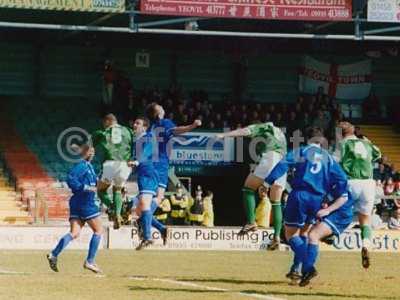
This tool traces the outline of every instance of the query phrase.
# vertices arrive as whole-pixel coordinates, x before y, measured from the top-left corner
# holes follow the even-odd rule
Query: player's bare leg
[[[270,189],[270,199],[272,207],[273,221],[274,233],[274,237],[273,241],[269,244],[267,249],[272,251],[275,250],[279,249],[280,241],[280,237],[282,226],[282,221],[283,215],[282,217],[281,199],[283,191],[283,187],[279,185],[275,184],[273,184]]]
[[[371,242],[372,232],[370,224],[370,217],[371,216],[360,213],[359,212],[358,217],[361,230],[362,244],[361,256],[362,260],[362,266],[366,269],[370,268],[369,267],[371,262],[369,250],[370,250]]]
[[[163,187],[160,187],[159,185],[157,192],[156,200],[157,206],[159,206],[164,198],[165,196],[165,190],[167,190]]]
[[[246,224],[242,228],[239,233],[239,235],[243,235],[249,232],[256,231],[257,229],[257,225],[255,220],[256,198],[257,191],[260,186],[264,184],[264,180],[252,174],[249,174],[244,184],[244,188],[242,190],[242,194],[244,203],[244,207],[246,216]]]
[[[110,220],[114,219],[113,218],[113,213],[114,209],[113,206],[113,202],[109,195],[107,191],[111,184],[110,182],[99,180],[97,186],[97,193],[103,205],[105,205],[107,209],[107,213],[109,217]]]

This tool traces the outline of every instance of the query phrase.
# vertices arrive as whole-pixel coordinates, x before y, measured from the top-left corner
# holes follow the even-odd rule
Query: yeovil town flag
[[[339,64],[322,62],[309,56],[305,56],[302,65],[299,69],[299,91],[306,93],[316,93],[319,87],[323,87],[325,94],[338,99],[349,100],[360,100],[369,96],[371,88],[371,60],[366,60],[350,64]]]

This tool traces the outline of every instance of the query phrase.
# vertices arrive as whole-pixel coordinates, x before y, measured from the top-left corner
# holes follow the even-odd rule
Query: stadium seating
[[[35,198],[45,200],[45,205],[40,205],[39,218],[45,214],[52,219],[64,218],[68,213],[68,203],[69,191],[60,182],[65,181],[66,175],[72,164],[62,159],[58,152],[57,139],[64,130],[71,127],[80,127],[90,132],[98,125],[98,116],[92,102],[81,99],[62,98],[54,99],[36,99],[20,97],[8,100],[3,110],[0,126],[0,131],[2,138],[0,138],[0,146],[3,150],[2,156],[6,166],[15,181],[17,190],[21,192],[21,200],[31,211],[32,216],[34,214]]]
[[[363,134],[367,136],[371,141],[379,147],[384,155],[388,157],[390,162],[395,164],[395,169],[400,169],[400,134],[395,132],[391,126],[366,125],[361,126]]]

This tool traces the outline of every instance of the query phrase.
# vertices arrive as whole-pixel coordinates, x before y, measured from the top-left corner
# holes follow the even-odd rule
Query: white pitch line
[[[12,271],[1,269],[0,270],[0,274],[3,275],[27,275],[31,273],[22,272]]]
[[[254,293],[238,292],[227,289],[202,285],[191,282],[182,281],[164,278],[157,278],[135,277],[129,277],[129,279],[139,281],[144,281],[148,280],[169,283],[184,286],[192,287],[213,291],[226,292],[242,296],[255,298],[259,299],[270,300],[285,300],[284,298],[280,298],[267,295],[260,294]]]

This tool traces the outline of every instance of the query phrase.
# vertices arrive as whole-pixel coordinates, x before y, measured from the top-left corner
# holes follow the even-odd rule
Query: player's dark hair
[[[143,122],[143,126],[147,128],[150,126],[150,122],[148,118],[147,120],[147,118],[143,116],[140,116],[135,119],[137,120],[142,120]]]
[[[306,137],[307,141],[314,140],[316,141],[321,138],[324,138],[323,131],[321,128],[314,126],[313,126],[306,129]]]
[[[323,148],[327,150],[329,146],[328,140],[324,137],[324,133],[322,129],[319,127],[311,127],[306,130],[306,136],[308,145],[309,144],[318,144]]]
[[[157,113],[158,113],[156,108],[158,104],[159,103],[153,102],[146,106],[145,113],[146,117],[152,122],[156,121],[157,117],[158,117]]]

